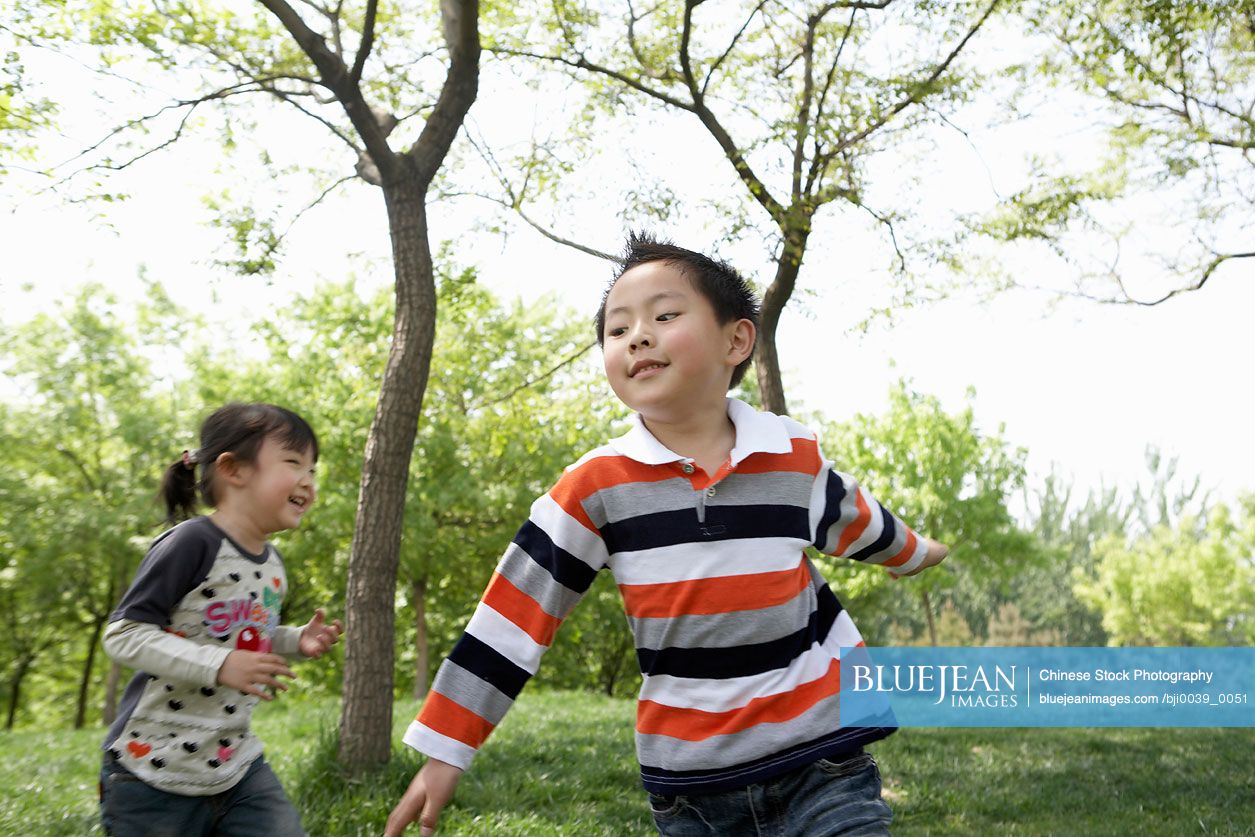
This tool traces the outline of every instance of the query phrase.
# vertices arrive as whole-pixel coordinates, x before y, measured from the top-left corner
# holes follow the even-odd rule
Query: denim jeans
[[[665,837],[826,837],[832,835],[887,835],[893,813],[881,797],[881,781],[877,765],[870,754],[860,752],[841,761],[821,760],[763,783],[720,793],[686,796],[661,796],[650,793],[651,810],[659,833]]]
[[[285,793],[278,779],[263,758],[257,758],[234,788],[211,796],[186,796],[162,791],[148,785],[116,763],[112,755],[106,754],[101,774],[101,819],[105,832],[112,837],[249,837],[305,837],[299,814]]]

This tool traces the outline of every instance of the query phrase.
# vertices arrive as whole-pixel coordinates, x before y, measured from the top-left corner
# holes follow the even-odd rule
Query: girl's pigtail
[[[195,469],[197,462],[195,452],[184,451],[181,458],[169,465],[164,473],[159,493],[160,498],[166,505],[168,522],[175,523],[193,516],[196,511],[196,482]]]

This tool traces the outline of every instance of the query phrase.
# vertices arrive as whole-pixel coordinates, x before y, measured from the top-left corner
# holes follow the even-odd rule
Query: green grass
[[[898,835],[1022,834],[1027,835],[1112,835],[1255,834],[1255,729],[904,730],[875,746]],[[442,819],[441,835],[625,835],[654,834],[637,778],[632,748],[633,702],[577,693],[541,692],[524,695],[461,784],[457,798]],[[332,760],[338,706],[328,701],[278,701],[259,710],[255,727],[267,744],[267,756],[300,808],[311,835],[376,835],[418,765],[417,758],[401,745],[388,768],[361,780],[347,781]],[[101,730],[0,733],[0,834],[80,835],[98,832],[95,806]],[[402,701],[395,716],[397,741],[415,707]]]

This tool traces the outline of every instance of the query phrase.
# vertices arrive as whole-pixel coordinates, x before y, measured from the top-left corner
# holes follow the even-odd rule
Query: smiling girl
[[[303,834],[300,817],[262,755],[261,743],[248,729],[253,706],[287,687],[280,678],[293,678],[288,657],[320,657],[340,638],[340,621],[326,623],[321,608],[304,627],[279,625],[280,609],[288,586],[281,556],[267,540],[273,533],[296,528],[316,497],[314,473],[318,455],[317,438],[306,421],[289,410],[269,404],[226,404],[202,424],[200,450],[186,452],[167,469],[160,492],[171,521],[191,517],[156,538],[112,618],[103,643],[111,658],[137,671],[105,740],[101,787],[102,823],[107,834],[252,835],[279,837]],[[197,494],[214,513],[193,518]]]

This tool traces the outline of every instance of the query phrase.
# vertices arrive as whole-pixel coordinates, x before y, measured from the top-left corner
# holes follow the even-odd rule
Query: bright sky
[[[1255,332],[1248,324],[1255,305],[1255,265],[1232,262],[1203,290],[1155,308],[1104,306],[1025,292],[1005,293],[985,303],[969,292],[900,313],[892,325],[876,324],[865,335],[853,328],[872,306],[885,303],[883,242],[861,221],[842,215],[824,220],[812,240],[800,283],[807,290],[782,319],[779,342],[791,407],[839,418],[883,409],[890,384],[900,376],[957,410],[972,386],[977,420],[990,432],[1003,423],[1009,442],[1029,448],[1033,485],[1055,464],[1083,489],[1103,483],[1129,486],[1146,476],[1142,454],[1148,444],[1180,457],[1182,474],[1197,474],[1223,498],[1254,490],[1248,369],[1255,356]],[[207,227],[202,197],[232,180],[230,170],[218,171],[222,147],[209,136],[184,141],[113,181],[132,198],[108,205],[67,205],[52,195],[31,195],[33,180],[14,177],[0,185],[0,200],[15,209],[3,221],[4,262],[0,279],[0,324],[11,325],[45,309],[85,280],[103,283],[126,301],[139,297],[141,271],[163,283],[180,302],[224,321],[261,317],[317,284],[356,274],[367,288],[390,279],[382,198],[375,189],[356,183],[305,216],[293,231],[280,269],[270,282],[232,277],[213,267],[212,256],[223,253],[223,233]],[[591,318],[609,273],[608,264],[547,241],[521,225],[506,239],[474,227],[495,218],[488,203],[469,200],[432,207],[432,241],[454,240],[456,258],[479,265],[482,281],[502,295],[533,299],[555,291],[563,304]],[[956,134],[933,150],[934,168],[912,170],[919,183],[904,181],[893,159],[880,164],[878,187],[905,212],[913,203],[900,197],[916,188],[920,214],[987,201],[993,187],[1006,194],[1023,159],[1015,131],[987,137],[980,157]],[[659,168],[677,195],[694,199],[730,184],[727,162],[714,157],[710,138],[678,121],[654,127],[675,138]],[[31,64],[54,98],[67,102],[66,134],[55,143],[64,152],[98,140],[105,123],[73,116],[88,77],[67,60],[42,55]],[[477,134],[509,135],[502,124],[534,126],[554,103],[521,105],[507,82],[487,76],[473,115]],[[592,199],[556,219],[559,231],[603,249],[618,250],[627,221]],[[716,238],[708,214],[665,229],[679,244],[707,250]],[[303,142],[318,126],[287,117],[267,129],[301,154],[318,154],[323,145]],[[1028,284],[1066,286],[1071,282],[1062,265],[1022,261],[1015,266]],[[765,285],[771,274],[764,254],[746,246],[722,254]],[[613,148],[578,174],[584,182],[612,181]],[[1080,142],[1078,125],[1059,127],[1059,147]],[[109,108],[116,120],[134,114],[135,103],[125,99]]]

